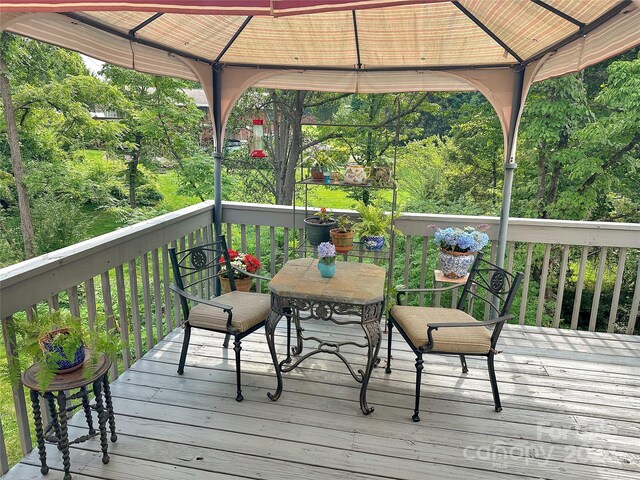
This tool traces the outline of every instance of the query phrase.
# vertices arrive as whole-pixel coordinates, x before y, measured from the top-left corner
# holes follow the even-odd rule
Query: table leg
[[[93,425],[93,421],[89,402],[88,393],[85,386],[80,388],[82,395],[82,403],[85,416],[89,430],[89,434],[91,435],[95,434],[95,430]]]
[[[30,394],[33,410],[36,435],[38,448],[39,457],[41,464],[41,472],[44,476],[48,473],[49,469],[46,462],[46,451],[42,421],[39,397],[38,393],[31,389]]]
[[[106,425],[107,421],[107,414],[104,407],[102,395],[102,378],[93,382],[93,388],[95,397],[96,409],[98,417],[98,423],[100,434],[100,441],[102,454],[102,464],[108,464],[110,459],[108,454],[107,431]]]
[[[60,434],[58,438],[58,448],[62,453],[64,473],[63,480],[71,480],[72,478],[70,472],[70,459],[69,444],[67,424],[67,400],[64,391],[60,391],[57,396],[59,423],[59,430]]]
[[[56,439],[59,439],[57,444],[59,450],[60,448],[59,440],[60,438],[60,428],[58,420],[58,415],[56,407],[56,402],[53,394],[48,392],[44,394],[45,400],[49,410],[49,414],[51,419],[51,424],[53,428]]]
[[[292,348],[292,353],[297,356],[301,354],[303,349],[302,333],[304,330],[301,325],[300,319],[297,315],[293,315],[293,319],[295,323],[296,327],[296,338],[297,342],[295,347]]]
[[[379,318],[378,320],[365,322],[361,324],[366,336],[368,344],[367,363],[365,371],[360,371],[362,374],[362,382],[360,394],[360,404],[362,412],[367,415],[374,411],[374,407],[369,407],[367,403],[366,397],[368,385],[372,371],[377,360],[381,342],[381,332]]]
[[[275,370],[277,379],[277,387],[275,393],[267,393],[268,397],[273,401],[277,401],[282,392],[283,386],[281,367],[278,361],[275,344],[275,330],[278,323],[282,316],[279,312],[272,310],[271,311],[265,323],[265,333]]]
[[[115,418],[110,388],[108,376],[107,372],[103,377],[103,385],[105,396],[106,405],[108,417],[109,427],[111,435],[110,438],[114,444],[117,440],[116,427],[115,422]]]

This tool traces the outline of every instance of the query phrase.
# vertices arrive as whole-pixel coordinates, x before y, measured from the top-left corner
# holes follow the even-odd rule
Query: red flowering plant
[[[261,268],[261,262],[255,257],[247,253],[238,252],[229,248],[228,251],[231,265],[234,270],[234,277],[239,279],[248,277],[242,271],[254,274]],[[226,266],[221,267],[221,276],[228,279],[228,275],[226,272]],[[219,262],[221,264],[225,263],[225,258],[221,255]]]

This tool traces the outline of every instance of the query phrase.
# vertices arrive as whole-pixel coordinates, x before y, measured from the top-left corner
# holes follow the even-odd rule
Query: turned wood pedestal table
[[[46,460],[46,451],[45,442],[55,443],[62,454],[65,480],[71,480],[69,445],[77,443],[81,443],[99,434],[102,453],[102,463],[109,463],[107,432],[107,422],[109,427],[111,442],[117,442],[115,420],[108,378],[108,371],[112,363],[105,354],[100,354],[97,364],[90,366],[87,359],[83,366],[76,371],[62,374],[57,374],[45,389],[39,388],[38,373],[41,368],[38,364],[31,366],[22,376],[22,384],[29,389],[33,410],[38,449],[41,465],[41,473],[46,475],[49,470]],[[84,411],[89,433],[70,441],[67,424],[69,413],[81,407]],[[50,418],[49,424],[43,426],[40,404],[40,397],[44,398],[44,404]],[[94,429],[92,409],[96,411],[99,430]],[[95,398],[95,404],[91,406],[89,396],[92,390]],[[76,405],[69,405],[67,401],[80,400]],[[67,391],[78,389],[76,393],[68,395]],[[91,373],[86,372],[90,367]]]
[[[364,263],[336,261],[336,274],[330,279],[322,277],[317,268],[317,260],[312,258],[289,260],[270,282],[271,298],[271,311],[265,326],[267,340],[277,377],[277,391],[268,394],[270,399],[276,401],[281,395],[283,388],[282,373],[291,371],[307,358],[320,353],[332,354],[342,360],[355,380],[361,384],[360,395],[360,407],[365,416],[374,410],[368,406],[366,396],[368,383],[374,366],[378,359],[381,337],[380,322],[384,307],[384,291],[386,270],[378,266]],[[361,325],[366,342],[357,342],[351,339],[342,342],[323,340],[314,336],[305,337],[301,322],[311,319],[330,321],[338,325]],[[287,316],[288,321],[286,358],[278,362],[275,343],[275,329],[282,316]],[[367,361],[365,369],[355,370],[340,349],[346,345],[354,346],[366,349]],[[296,323],[297,345],[291,349],[291,319]],[[303,340],[315,342],[317,347],[303,355]]]

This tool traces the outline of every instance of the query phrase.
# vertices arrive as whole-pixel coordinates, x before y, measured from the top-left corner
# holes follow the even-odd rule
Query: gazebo
[[[215,226],[218,234],[221,230],[221,168],[225,124],[235,102],[246,89],[254,87],[364,93],[423,91],[481,91],[493,106],[503,128],[505,167],[497,262],[502,265],[505,251],[513,173],[516,166],[516,137],[525,99],[532,83],[584,69],[640,44],[640,9],[637,1],[601,0],[519,0],[505,3],[488,0],[341,0],[161,1],[129,0],[85,1],[57,0],[42,2],[7,0],[0,5],[0,29],[74,50],[110,63],[144,72],[199,81],[206,92],[215,132]]]

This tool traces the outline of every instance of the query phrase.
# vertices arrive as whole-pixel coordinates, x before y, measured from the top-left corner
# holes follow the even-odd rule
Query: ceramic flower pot
[[[235,278],[234,276],[234,283],[237,291],[249,292],[251,288],[253,277]],[[222,293],[230,293],[231,289],[229,279],[221,276],[220,278],[221,286]]]
[[[465,277],[468,273],[469,268],[473,265],[475,259],[474,252],[453,252],[445,250],[440,250],[440,264],[443,275],[449,278],[460,278]]]
[[[329,242],[331,238],[330,233],[331,229],[337,228],[337,220],[332,219],[328,222],[324,223],[318,223],[319,219],[316,217],[308,217],[304,219],[307,240],[311,246],[317,246],[321,243],[325,242]]]
[[[61,346],[53,344],[53,339],[58,335],[65,335],[69,334],[69,328],[64,328],[62,329],[54,330],[39,340],[39,344],[44,353],[54,353],[58,358],[54,360],[58,373],[62,374],[72,372],[78,369],[82,366],[85,359],[85,348],[84,344],[79,345],[74,354],[71,358],[68,357]]]
[[[386,166],[378,166],[374,167],[372,176],[373,176],[375,183],[379,186],[389,186],[393,184],[392,177],[392,167]]]
[[[375,251],[380,250],[384,247],[385,243],[385,236],[362,236],[360,240],[364,245],[367,250]]]
[[[348,184],[359,185],[366,183],[368,174],[367,170],[364,166],[354,163],[348,163],[345,169],[344,182]]]
[[[332,229],[330,232],[331,240],[335,247],[336,253],[347,253],[353,249],[353,240],[355,233],[354,231],[342,232],[338,229]]]
[[[335,262],[329,263],[329,264],[319,260],[317,266],[320,273],[323,278],[331,278],[335,275],[336,266]]]

